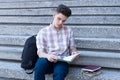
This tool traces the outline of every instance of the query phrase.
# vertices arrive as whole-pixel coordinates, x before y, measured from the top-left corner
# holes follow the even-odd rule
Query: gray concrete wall
[[[52,14],[56,6],[60,4],[65,4],[71,8],[73,13],[71,17],[69,18],[65,24],[73,29],[75,36],[77,47],[79,51],[99,51],[103,52],[105,51],[109,52],[107,53],[104,54],[108,54],[112,52],[114,53],[115,51],[115,55],[119,55],[119,49],[120,40],[119,42],[120,34],[120,22],[120,1],[118,0],[91,0],[62,0],[60,1],[52,0],[5,0],[7,1],[0,0],[0,42],[1,54],[1,59],[11,59],[20,61],[20,57],[25,40],[30,36],[37,33],[41,28],[49,24],[52,20]],[[10,55],[14,55],[17,56],[17,60],[16,57],[10,57]],[[83,54],[83,57],[85,53],[81,53],[81,57]],[[4,53],[4,57],[2,56]],[[110,65],[106,66],[109,67],[109,66]],[[114,54],[113,57],[114,59]]]
[[[69,26],[73,29],[75,37],[75,41],[78,49],[81,54],[81,58],[70,64],[79,65],[98,65],[103,67],[114,68],[120,68],[120,62],[119,64],[120,58],[120,52],[119,54],[120,48],[120,0],[0,0],[0,61],[13,62],[13,63],[17,61],[19,64],[21,60],[21,55],[25,40],[30,36],[36,34],[41,28],[46,26],[50,24],[52,20],[52,14],[55,8],[60,4],[64,4],[68,6],[72,9],[73,14],[72,15],[67,21],[65,25]]]

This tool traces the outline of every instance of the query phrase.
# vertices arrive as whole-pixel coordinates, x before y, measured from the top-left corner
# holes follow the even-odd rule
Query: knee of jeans
[[[37,69],[42,69],[46,66],[47,62],[47,59],[45,58],[39,58],[36,63],[35,66],[35,68],[33,69],[37,70],[35,69],[39,70]]]
[[[53,78],[55,78],[55,80],[57,79],[60,80],[65,80],[63,79],[67,76],[68,72],[56,71],[58,72],[54,72],[53,74]]]
[[[40,61],[46,63],[48,60],[45,58],[39,58],[38,61]]]
[[[60,70],[54,71],[54,73],[52,74],[56,75],[60,75],[63,76],[61,75],[66,76],[68,74],[69,70],[67,69],[65,70]]]

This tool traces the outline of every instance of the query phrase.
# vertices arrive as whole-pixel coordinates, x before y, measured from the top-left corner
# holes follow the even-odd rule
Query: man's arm
[[[74,39],[73,31],[71,31],[70,36],[70,46],[69,44],[70,48],[71,55],[76,54],[78,54],[75,44]]]
[[[44,43],[46,43],[45,40],[45,36],[43,31],[41,31],[43,30],[39,31],[36,37],[36,43],[37,49],[37,53],[40,59],[41,58],[46,58],[51,62],[52,62],[56,61],[57,57],[54,55],[52,55],[45,53],[46,44]]]
[[[43,52],[42,53],[38,53],[39,58],[44,57],[42,58],[47,58],[48,60],[48,61],[52,62],[56,62],[57,58],[57,56],[49,54],[47,54]]]

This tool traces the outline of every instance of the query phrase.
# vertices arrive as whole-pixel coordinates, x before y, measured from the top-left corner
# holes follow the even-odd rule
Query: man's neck
[[[58,32],[62,27],[59,28],[54,26],[54,27]]]
[[[52,24],[54,28],[58,31],[63,27],[57,27]]]

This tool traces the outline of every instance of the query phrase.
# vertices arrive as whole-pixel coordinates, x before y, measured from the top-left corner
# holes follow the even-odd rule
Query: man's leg
[[[53,63],[49,62],[46,58],[39,58],[36,63],[34,70],[35,71],[34,74],[34,80],[45,80],[45,74],[53,72],[52,71]]]
[[[54,64],[53,80],[64,80],[67,74],[68,74],[69,68],[69,64],[65,62],[59,62],[61,61],[57,62]]]

